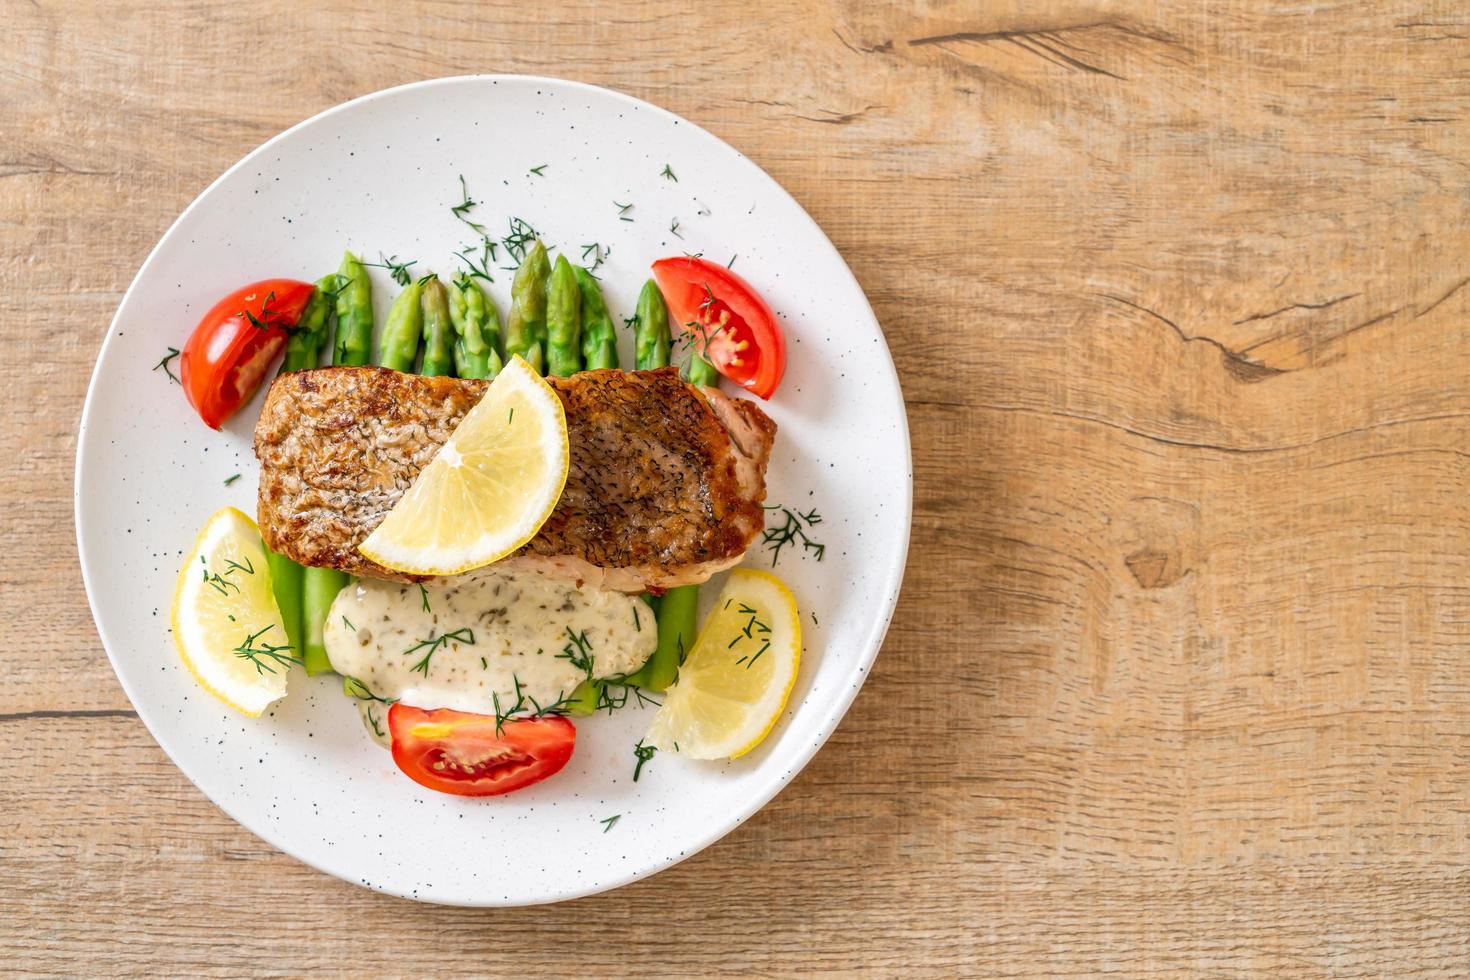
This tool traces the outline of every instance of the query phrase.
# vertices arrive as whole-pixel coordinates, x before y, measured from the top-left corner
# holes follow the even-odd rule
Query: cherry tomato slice
[[[311,283],[287,279],[270,279],[250,284],[224,297],[204,315],[186,343],[180,358],[180,379],[187,398],[206,424],[216,429],[254,395],[274,358],[285,345],[288,330],[295,326],[315,287]]]
[[[721,374],[762,398],[770,399],[783,376],[786,358],[784,334],[769,306],[744,279],[726,267],[699,258],[682,256],[662,259],[653,263],[652,269],[669,309],[673,326],[695,336],[695,349],[702,350]]]
[[[399,703],[390,706],[388,717],[393,759],[401,770],[418,784],[443,793],[465,796],[503,795],[544,780],[564,767],[574,752],[576,733],[574,725],[562,716],[507,719],[497,728],[495,717],[445,709],[426,710]]]

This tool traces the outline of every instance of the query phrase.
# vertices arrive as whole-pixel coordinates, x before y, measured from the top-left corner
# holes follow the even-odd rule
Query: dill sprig
[[[397,698],[386,698],[375,694],[365,683],[354,677],[344,675],[343,682],[344,694],[357,700],[373,702],[389,705],[397,702]]]
[[[677,217],[673,218],[669,229],[670,233],[674,235],[682,240],[684,236],[679,232],[679,221]]]
[[[304,667],[303,661],[282,652],[292,650],[291,644],[272,644],[264,641],[257,647],[257,642],[265,633],[274,628],[274,624],[269,624],[257,632],[248,634],[243,642],[232,650],[236,656],[248,660],[255,666],[258,674],[270,673],[275,675],[277,666],[288,669],[293,664]]]
[[[677,183],[678,179],[672,170],[669,164],[667,162],[660,175]]]
[[[635,206],[631,203],[623,204],[614,200],[613,203],[617,210],[619,216],[619,220],[631,222],[635,219],[628,216],[628,212]]]
[[[411,667],[411,671],[422,673],[427,679],[432,658],[437,652],[451,641],[456,641],[469,645],[474,645],[476,641],[471,628],[466,627],[444,633],[436,638],[432,632],[427,639],[421,640],[404,652],[403,656],[408,656],[422,649],[428,650],[424,656]]]
[[[410,272],[411,267],[417,264],[417,260],[400,261],[397,255],[385,256],[380,252],[381,263],[362,262],[364,266],[383,268],[389,271],[391,278],[401,286],[408,286],[413,280],[413,276]]]
[[[518,264],[523,261],[529,248],[533,246],[538,236],[538,232],[528,222],[518,217],[510,217],[508,221],[508,233],[500,239],[500,243],[510,257],[515,260]]]
[[[616,814],[601,820],[598,822],[604,825],[604,833],[606,833],[617,823],[621,816],[621,814]]]
[[[275,299],[275,295],[272,290],[267,295],[262,304],[261,312],[258,317],[247,308],[235,314],[235,318],[245,318],[253,328],[264,330],[268,329],[274,324],[273,313],[270,309],[270,305]]]
[[[529,173],[539,177],[544,176],[544,171],[549,164],[542,164],[536,167],[529,168]]]
[[[589,680],[592,679],[594,667],[594,657],[591,651],[591,645],[587,638],[585,629],[578,635],[569,625],[564,628],[570,641],[560,654],[556,654],[557,658],[566,660],[574,667],[584,672]]]
[[[637,761],[635,767],[633,775],[633,782],[638,781],[643,767],[653,756],[657,752],[657,747],[644,744],[641,738],[634,748],[634,754]]]
[[[782,526],[764,529],[761,543],[771,553],[772,567],[776,566],[783,548],[793,544],[800,544],[802,555],[811,551],[819,562],[824,558],[825,546],[811,538],[806,530],[823,522],[821,516],[815,508],[802,515],[782,505],[764,506],[768,510],[778,511],[784,520]]]
[[[418,587],[421,595],[421,599],[422,611],[427,612],[431,612],[431,610],[427,590],[422,583],[418,583]]]
[[[155,364],[151,370],[156,371],[162,369],[171,381],[177,384],[181,384],[180,380],[173,372],[170,367],[170,362],[180,356],[180,350],[168,346],[166,355]]]
[[[226,478],[223,482],[223,485],[228,487],[241,478],[241,474],[237,473]]]
[[[586,265],[587,271],[593,272],[602,265],[611,253],[611,248],[602,246],[599,242],[583,245],[581,254],[584,265],[588,262],[589,254],[591,258],[591,265]]]

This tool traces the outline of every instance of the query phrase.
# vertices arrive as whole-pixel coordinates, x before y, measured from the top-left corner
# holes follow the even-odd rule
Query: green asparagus
[[[374,321],[371,284],[365,269],[359,259],[350,252],[345,252],[338,274],[339,282],[336,300],[337,330],[333,355],[333,365],[364,365],[370,362]]]
[[[404,287],[389,309],[379,345],[377,364],[402,372],[413,372],[424,327],[424,312],[421,300],[424,288],[424,280],[415,280]]]
[[[446,288],[435,275],[423,281],[422,305],[424,326],[423,330],[424,352],[421,373],[426,376],[446,376],[453,373],[454,328],[451,320]]]
[[[370,361],[374,323],[371,285],[366,270],[356,256],[349,251],[344,254],[337,276],[336,314],[337,324],[332,360],[333,365],[365,365]],[[324,647],[323,630],[330,607],[336,596],[350,581],[349,575],[335,569],[310,567],[304,570],[302,597],[303,619],[302,657],[307,673],[313,675],[330,672],[332,668]]]
[[[547,290],[547,374],[566,377],[576,373],[582,369],[581,343],[581,293],[571,264],[564,255],[558,257],[552,269]]]
[[[321,347],[326,337],[333,305],[332,291],[336,281],[336,275],[329,275],[317,281],[316,287],[287,342],[281,373],[314,368],[318,362]],[[303,651],[303,594],[304,568],[290,559],[266,549],[266,556],[275,600],[282,619],[288,642],[295,652]]]
[[[644,286],[637,304],[635,341],[637,370],[647,370],[667,366],[669,362],[670,336],[667,307],[655,281],[650,279]]]
[[[587,269],[579,266],[573,269],[581,295],[582,331],[582,351],[585,369],[618,368],[618,360],[615,329],[597,281]]]
[[[697,624],[699,586],[693,585],[670,589],[657,604],[658,641],[655,651],[646,663],[628,679],[628,683],[656,691],[663,691],[674,681],[683,658],[694,642]],[[641,371],[665,367],[669,362],[670,338],[666,307],[656,283],[651,279],[645,286],[638,300],[636,334],[637,366]]]
[[[463,378],[493,378],[499,373],[503,365],[500,352],[500,321],[494,305],[473,280],[467,276],[462,276],[457,280],[447,285],[449,315],[455,331],[454,363],[456,376]]]
[[[544,245],[538,240],[526,255],[515,275],[512,285],[512,303],[506,333],[506,356],[520,355],[539,373],[545,373],[545,354],[547,298],[547,283],[550,273],[550,265]]]
[[[692,351],[683,371],[684,378],[692,384],[708,387],[714,387],[718,385],[719,375],[713,365],[704,355],[697,351]]]

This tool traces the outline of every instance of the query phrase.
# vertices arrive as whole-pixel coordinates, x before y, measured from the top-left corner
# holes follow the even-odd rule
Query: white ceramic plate
[[[447,78],[384,91],[334,108],[276,137],[232,167],[187,208],[147,259],[116,313],[92,379],[78,441],[76,520],[83,573],[99,631],[119,678],[146,726],[188,778],[241,824],[282,850],[344,880],[414,899],[460,905],[517,905],[556,901],[612,888],[667,867],[712,843],[747,819],[801,770],[837,725],[868,673],[894,608],[906,556],[911,507],[910,449],[901,392],[883,336],[859,285],[821,230],[767,174],[714,136],[650,104],[587,84],[521,76]],[[241,283],[273,276],[313,279],[335,269],[343,249],[417,259],[414,272],[454,269],[453,253],[475,238],[449,211],[460,199],[460,174],[479,205],[470,216],[497,231],[518,215],[576,261],[593,241],[612,249],[598,272],[615,315],[630,314],[651,260],[685,250],[735,265],[780,313],[788,338],[790,367],[768,411],[781,426],[769,473],[770,501],[821,511],[825,561],[789,552],[778,561],[802,608],[805,645],[800,675],[785,717],[762,746],[736,763],[699,763],[662,753],[633,782],[633,751],[653,712],[630,709],[580,722],[577,754],[558,777],[506,798],[475,800],[436,795],[400,775],[385,752],[369,742],[336,679],[292,675],[290,696],[259,720],[238,716],[196,687],[173,648],[167,621],[178,564],[207,516],[226,503],[254,513],[257,469],[250,443],[260,397],[217,433],[207,429],[155,364],[169,347],[180,347],[203,311]],[[373,270],[379,324],[396,287],[382,270]],[[490,294],[507,311],[510,273],[496,271]],[[769,568],[769,555],[756,547],[747,562]]]

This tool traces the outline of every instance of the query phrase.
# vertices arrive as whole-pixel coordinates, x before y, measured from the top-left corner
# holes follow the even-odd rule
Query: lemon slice
[[[780,716],[796,679],[801,647],[800,624],[795,599],[780,578],[761,570],[735,568],[679,672],[677,682],[665,692],[664,701],[650,728],[644,743],[697,759],[736,758],[750,751],[766,737]]]
[[[275,601],[259,530],[255,522],[235,508],[227,507],[213,514],[199,534],[179,574],[171,615],[172,633],[184,664],[202,687],[234,709],[252,717],[260,715],[269,704],[286,694],[288,670],[300,661],[289,645]]]
[[[450,575],[486,565],[508,555],[531,539],[550,515],[564,488],[570,460],[564,409],[555,391],[518,355],[511,360],[378,527],[358,546],[361,553],[386,568],[411,574]]]

